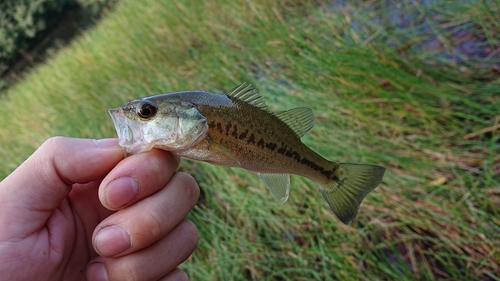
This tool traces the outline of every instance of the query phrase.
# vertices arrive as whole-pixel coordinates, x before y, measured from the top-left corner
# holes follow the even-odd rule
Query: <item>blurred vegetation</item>
[[[13,60],[19,55],[18,50],[27,48],[32,40],[38,38],[40,33],[52,27],[60,18],[65,8],[70,5],[73,0],[5,0],[0,3],[0,17],[3,21],[0,21],[0,61],[8,61]]]
[[[61,47],[69,43],[74,37],[93,25],[103,12],[117,2],[116,0],[5,0],[0,3],[0,75],[0,91],[6,88],[16,79],[31,66],[42,61],[53,54]]]
[[[271,109],[280,110],[298,106],[309,106],[315,111],[316,127],[302,140],[323,156],[336,161],[380,164],[388,168],[382,184],[367,196],[354,223],[346,227],[335,218],[311,181],[293,176],[290,200],[284,205],[274,199],[253,174],[240,169],[220,167],[198,162],[183,161],[180,169],[194,175],[203,193],[198,205],[189,217],[198,227],[200,239],[196,253],[182,266],[194,280],[500,280],[500,118],[499,39],[500,5],[498,0],[459,1],[326,1],[221,0],[213,1],[123,1],[99,24],[8,91],[0,101],[0,157],[5,160],[0,168],[1,178],[11,172],[47,138],[54,135],[94,138],[116,136],[106,109],[123,105],[128,100],[157,93],[193,89],[223,92],[244,81],[257,85]]]

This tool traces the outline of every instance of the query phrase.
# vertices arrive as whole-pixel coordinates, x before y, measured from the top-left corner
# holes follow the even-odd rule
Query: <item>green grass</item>
[[[271,109],[279,110],[300,106],[309,106],[315,111],[316,127],[302,140],[320,154],[335,161],[371,163],[388,167],[382,184],[363,201],[358,218],[349,226],[342,225],[331,212],[313,182],[294,175],[290,199],[285,205],[275,200],[252,173],[240,169],[219,167],[204,163],[183,161],[180,169],[194,175],[203,193],[198,205],[189,217],[198,227],[201,239],[194,255],[182,266],[193,280],[411,280],[499,280],[500,268],[500,79],[495,76],[493,58],[484,59],[462,56],[463,62],[457,64],[416,45],[436,35],[442,43],[442,51],[453,51],[453,28],[468,27],[477,36],[482,36],[493,50],[500,47],[499,1],[471,1],[467,4],[437,5],[430,9],[441,14],[437,19],[409,1],[402,1],[402,9],[418,14],[407,27],[389,27],[385,6],[371,6],[355,0],[343,10],[332,7],[329,1],[315,1],[314,5],[304,4],[310,1],[218,0],[214,1],[124,1],[98,25],[6,93],[0,101],[0,158],[4,159],[0,174],[5,177],[48,137],[55,135],[96,138],[116,136],[106,109],[120,106],[130,99],[162,92],[191,89],[223,92],[244,81],[257,85]],[[423,19],[432,27],[430,31],[418,32]]]

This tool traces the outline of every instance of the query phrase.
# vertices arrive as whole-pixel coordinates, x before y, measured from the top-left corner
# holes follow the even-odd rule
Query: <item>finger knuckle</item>
[[[150,167],[151,173],[156,174],[161,173],[165,168],[164,159],[163,159],[159,157],[150,157],[146,158],[150,161],[150,165],[147,165]]]
[[[192,222],[188,220],[183,220],[179,226],[180,227],[180,231],[182,231],[182,237],[186,240],[184,241],[186,246],[190,246],[194,249],[195,248],[197,244],[199,239],[198,232],[196,226]]]
[[[55,137],[51,137],[44,142],[41,147],[44,148],[51,148],[58,147],[62,146],[66,138],[61,136],[53,136]]]
[[[63,137],[58,136],[54,137],[51,137],[46,140],[40,147],[40,150],[46,150],[53,151],[58,148],[64,145],[64,142],[65,138]]]
[[[142,268],[137,264],[129,262],[126,260],[121,260],[121,262],[115,263],[113,267],[109,269],[108,276],[109,281],[117,281],[126,280],[135,281],[144,280],[142,276],[146,275]]]
[[[60,170],[66,168],[67,168],[66,162],[66,158],[59,157],[66,138],[58,136],[47,139],[34,154],[37,161],[33,160],[35,173],[38,174],[41,181],[46,186],[51,186],[55,188],[59,187],[62,185],[71,184],[64,176],[65,172]]]
[[[200,190],[198,185],[194,178],[190,175],[186,173],[182,172],[176,172],[176,180],[178,180],[184,188],[187,198],[188,198],[196,202],[200,194]]]
[[[173,161],[175,161],[172,154],[166,151],[159,149],[155,149],[153,150],[152,150],[148,158],[147,159],[152,162],[150,164],[152,171],[153,169],[155,173],[160,173],[167,169],[171,166],[175,166],[170,163]]]
[[[145,229],[147,229],[148,236],[147,240],[154,239],[155,239],[161,236],[165,231],[165,221],[164,217],[167,217],[163,214],[159,214],[165,212],[165,210],[159,209],[161,210],[154,209],[156,210],[149,210],[148,215],[143,217],[144,221]]]
[[[189,281],[189,278],[187,274],[182,270],[178,268],[176,268],[167,275],[157,281],[177,280],[175,281]]]

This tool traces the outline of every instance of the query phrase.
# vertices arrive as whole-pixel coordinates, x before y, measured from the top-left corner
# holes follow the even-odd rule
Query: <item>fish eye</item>
[[[136,107],[136,111],[139,117],[143,119],[148,119],[152,117],[156,114],[157,110],[157,106],[149,102],[146,102],[141,104]]]

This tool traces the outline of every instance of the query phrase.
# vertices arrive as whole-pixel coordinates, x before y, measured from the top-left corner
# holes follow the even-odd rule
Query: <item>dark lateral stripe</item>
[[[266,148],[272,151],[274,151],[276,149],[277,145],[278,144],[274,143],[270,142],[271,143],[267,143],[265,144]]]
[[[248,144],[253,143],[255,144],[255,137],[253,133],[252,133],[247,141]]]
[[[246,130],[242,133],[240,134],[238,138],[241,140],[244,139],[246,139],[246,137],[248,133],[248,129]]]
[[[301,158],[300,163],[301,163],[313,169],[314,170],[319,172],[325,176],[329,179],[333,179],[337,176],[334,175],[335,170],[326,170],[322,167],[318,165],[314,162],[304,157],[305,158]]]
[[[232,123],[230,121],[226,124],[225,131],[227,137],[229,134],[230,128],[232,127]]]
[[[264,148],[265,144],[264,145],[264,141],[265,140],[261,139],[257,142],[257,146],[258,146],[262,148]]]
[[[218,131],[218,132],[222,134],[222,124],[218,122],[212,121],[209,123],[209,127],[212,128],[213,128]]]
[[[237,138],[238,137],[237,126],[238,125],[234,124],[232,133],[230,134],[235,138]]]
[[[272,152],[276,151],[279,154],[283,155],[316,171],[320,173],[326,177],[331,180],[338,180],[338,178],[335,174],[336,169],[330,170],[326,170],[314,162],[305,157],[301,157],[301,156],[297,151],[289,149],[286,146],[282,141],[279,148],[277,143],[273,142],[265,142],[264,139],[259,139],[257,142],[253,133],[249,133],[248,129],[238,134],[238,129],[237,125],[230,122],[225,124],[224,132],[222,123],[211,121],[209,124],[210,127],[216,129],[219,133],[227,135],[227,136],[231,135],[234,139],[246,140],[247,144],[253,144],[263,149],[266,149]]]

